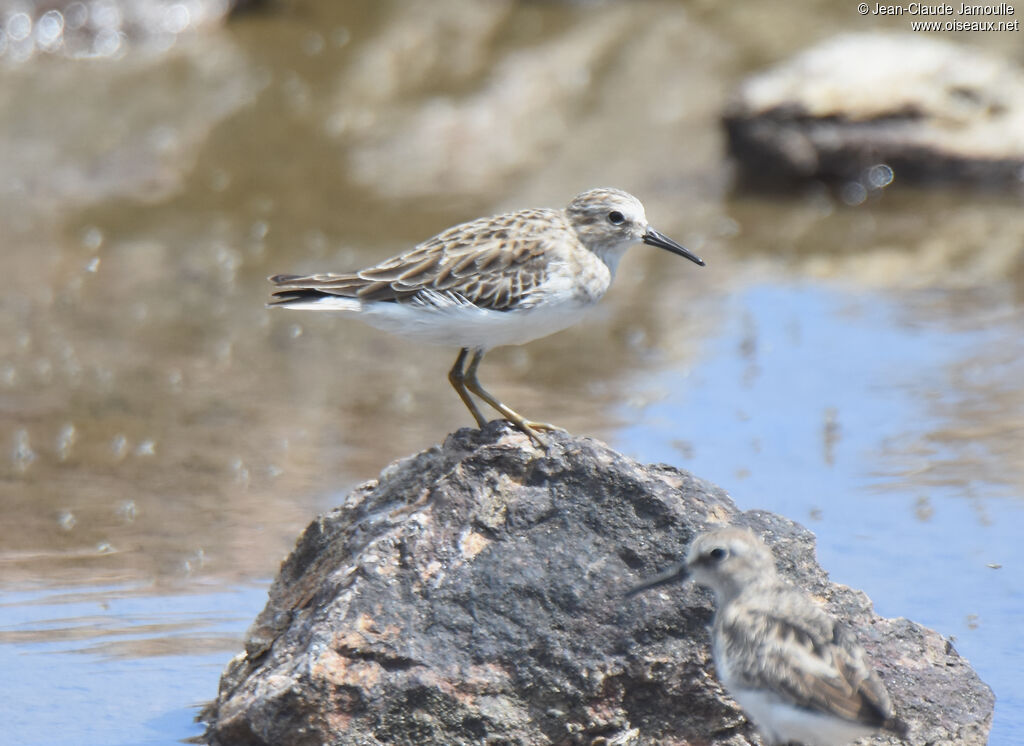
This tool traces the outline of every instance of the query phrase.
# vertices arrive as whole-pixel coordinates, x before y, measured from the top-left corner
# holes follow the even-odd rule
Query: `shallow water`
[[[237,645],[238,633],[265,602],[265,584],[157,593],[152,587],[119,586],[5,593],[3,604],[4,627],[0,635],[0,663],[6,675],[0,680],[0,695],[11,708],[5,715],[5,729],[11,743],[38,744],[168,744],[203,731],[191,721],[211,682],[216,682],[225,661],[225,651]]]
[[[1024,516],[1019,459],[1007,464],[998,452],[1019,454],[1021,403],[989,421],[949,416],[979,397],[974,385],[984,386],[985,402],[995,402],[1003,389],[1017,390],[1024,370],[1020,349],[1023,314],[1017,307],[1002,318],[957,319],[959,330],[948,329],[948,320],[921,313],[917,299],[803,285],[754,285],[728,298],[727,327],[685,378],[669,367],[638,379],[637,390],[649,390],[658,402],[632,411],[635,425],[617,432],[611,443],[637,456],[680,465],[727,487],[740,507],[773,510],[809,526],[818,536],[818,558],[835,580],[867,591],[880,615],[907,617],[947,634],[999,697],[991,743],[1010,743],[1024,723],[1024,703],[1018,687],[1022,648],[1013,619],[1024,607],[1020,529]],[[980,367],[965,381],[949,373],[994,357],[1003,358],[1003,364]]]
[[[635,457],[684,467],[725,487],[741,507],[773,509],[807,525],[819,536],[819,558],[836,579],[866,591],[884,615],[910,617],[949,635],[999,697],[991,743],[1011,743],[1024,724],[1018,681],[1024,654],[1014,632],[1024,608],[1024,550],[1017,539],[1024,502],[1024,226],[1019,195],[905,189],[899,182],[853,207],[822,192],[771,198],[732,195],[716,119],[721,103],[740,75],[830,34],[853,29],[853,11],[766,3],[746,12],[666,2],[573,5],[490,2],[295,4],[180,35],[168,48],[127,44],[117,58],[80,60],[47,53],[18,63],[0,56],[0,153],[6,154],[0,189],[7,285],[0,306],[0,664],[0,710],[10,742],[25,744],[167,744],[201,732],[192,721],[264,600],[269,579],[303,527],[354,484],[374,477],[389,461],[431,445],[472,420],[444,379],[455,351],[414,347],[348,321],[263,309],[268,273],[355,267],[389,255],[459,220],[512,207],[561,204],[581,188],[614,183],[640,195],[653,225],[705,256],[706,269],[641,246],[625,257],[612,292],[590,321],[550,339],[490,353],[480,372],[486,385],[523,412],[601,438]],[[967,35],[957,40],[1009,51],[1013,39]]]

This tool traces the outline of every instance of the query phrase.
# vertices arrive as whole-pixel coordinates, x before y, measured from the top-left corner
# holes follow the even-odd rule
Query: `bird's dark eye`
[[[728,554],[727,550],[721,547],[716,547],[709,552],[708,555],[709,558],[717,562],[723,560]]]
[[[621,212],[617,211],[612,211],[607,216],[610,223],[614,225],[621,225],[625,220],[624,216]]]

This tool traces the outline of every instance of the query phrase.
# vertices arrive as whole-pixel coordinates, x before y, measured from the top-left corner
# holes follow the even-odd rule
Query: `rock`
[[[887,185],[893,178],[914,182],[970,182],[1003,185],[1024,183],[1024,71],[1009,62],[966,47],[920,35],[867,33],[840,35],[744,82],[723,115],[729,149],[740,165],[741,179],[755,186],[817,179],[862,181],[868,189]],[[890,170],[870,170],[882,164]]]
[[[678,560],[695,532],[724,521],[750,526],[773,546],[782,572],[823,600],[832,612],[851,621],[891,692],[898,714],[910,724],[910,744],[985,744],[993,710],[993,694],[943,637],[908,620],[877,618],[864,594],[830,582],[814,560],[814,535],[790,521],[765,512],[739,513],[724,491],[672,466],[640,464],[593,440],[554,433],[549,452],[536,451],[522,434],[494,421],[482,431],[462,429],[441,445],[386,467],[380,477],[353,490],[338,508],[309,525],[272,586],[269,601],[249,632],[245,650],[227,666],[217,699],[204,711],[207,743],[225,746],[351,744],[703,744],[739,746],[758,742],[749,723],[713,677],[706,629],[713,612],[708,592],[688,585],[627,600],[621,595],[632,583]]]

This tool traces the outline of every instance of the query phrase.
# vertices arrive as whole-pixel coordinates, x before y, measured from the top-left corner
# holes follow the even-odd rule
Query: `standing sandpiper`
[[[771,550],[749,530],[729,527],[702,534],[694,540],[683,563],[632,588],[628,595],[656,586],[690,578],[714,592],[717,608],[711,631],[714,663],[719,678],[731,695],[749,715],[771,746],[796,742],[808,746],[839,746],[883,730],[904,737],[906,726],[894,718],[889,695],[852,634],[802,592],[778,577]]]
[[[481,427],[487,423],[470,394],[474,394],[542,446],[546,443],[536,430],[558,428],[525,419],[481,387],[476,372],[486,350],[503,345],[525,343],[574,325],[608,290],[620,259],[630,245],[641,242],[673,252],[703,266],[702,259],[649,226],[640,200],[621,190],[601,187],[577,195],[564,210],[534,209],[508,213],[456,225],[400,255],[369,268],[348,274],[278,275],[269,278],[276,286],[271,305],[294,309],[333,311],[354,315],[374,327],[411,339],[461,348],[448,379]]]

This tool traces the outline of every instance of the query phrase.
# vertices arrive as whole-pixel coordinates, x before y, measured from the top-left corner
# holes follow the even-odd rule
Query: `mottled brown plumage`
[[[458,346],[461,350],[448,378],[481,427],[486,421],[469,394],[475,394],[541,444],[543,440],[535,430],[553,427],[528,421],[485,391],[476,378],[476,369],[487,349],[507,344],[521,344],[576,324],[609,288],[621,256],[631,244],[642,242],[679,254],[703,266],[702,260],[649,226],[640,201],[618,189],[595,189],[578,195],[564,210],[531,209],[482,218],[451,227],[407,252],[365,269],[340,274],[276,275],[269,279],[276,285],[270,305],[292,309],[325,310],[355,315],[370,325],[416,340]]]
[[[774,691],[784,700],[795,706],[880,728],[898,729],[888,693],[868,662],[864,651],[850,631],[796,589],[781,584],[770,587],[754,588],[742,594],[717,613],[713,633],[721,656],[730,660],[731,687],[742,689],[765,689]]]
[[[478,307],[500,311],[531,306],[530,294],[544,282],[548,274],[550,255],[561,247],[580,243],[574,231],[558,210],[535,209],[479,219],[452,227],[407,252],[372,267],[348,274],[278,275],[270,279],[280,288],[273,293],[274,305],[286,305],[295,300],[333,295],[367,301],[415,302],[425,288],[443,294],[453,294]]]
[[[717,606],[711,634],[717,677],[757,725],[770,744],[800,743],[806,746],[838,746],[880,730],[905,736],[905,725],[894,717],[890,697],[855,636],[807,595],[778,576],[770,549],[748,529],[724,528],[705,533],[695,539],[682,566],[638,586],[633,592],[687,577],[714,590]]]

